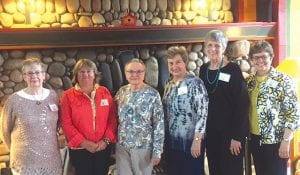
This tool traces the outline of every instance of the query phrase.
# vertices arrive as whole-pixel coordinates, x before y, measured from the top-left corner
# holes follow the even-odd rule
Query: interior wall
[[[245,11],[243,12],[247,15],[244,15],[244,21],[247,22],[256,22],[256,1],[254,0],[245,0],[244,3],[244,7]]]
[[[292,0],[288,0],[290,1],[289,14],[289,27],[288,50],[288,56],[292,58],[295,58],[300,59],[300,32],[299,34],[300,23],[298,22],[300,18],[300,1]]]

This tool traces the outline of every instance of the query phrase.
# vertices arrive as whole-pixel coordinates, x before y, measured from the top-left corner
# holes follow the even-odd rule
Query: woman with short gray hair
[[[59,150],[57,134],[58,114],[58,98],[55,91],[43,88],[43,83],[45,79],[46,73],[45,65],[37,58],[29,58],[24,60],[22,70],[23,78],[27,87],[12,94],[5,103],[0,118],[0,137],[3,141],[10,151],[10,165],[13,175],[58,175],[62,174],[62,163]]]
[[[150,86],[144,83],[145,74],[146,67],[142,60],[135,58],[125,64],[125,76],[129,83],[128,85],[125,85],[120,88],[115,97],[118,105],[118,119],[119,123],[118,130],[118,142],[116,146],[116,155],[117,175],[151,175],[152,173],[153,166],[159,164],[163,150],[164,136],[164,118],[163,109],[160,96],[157,90]]]
[[[206,148],[210,175],[243,175],[243,158],[245,146],[245,139],[248,133],[248,120],[247,116],[248,108],[248,96],[245,82],[240,69],[238,65],[227,60],[224,55],[228,40],[227,36],[221,30],[212,30],[206,34],[204,52],[210,61],[206,64],[202,65],[200,69],[200,77],[203,81],[208,92],[209,99],[208,114],[206,129]]]

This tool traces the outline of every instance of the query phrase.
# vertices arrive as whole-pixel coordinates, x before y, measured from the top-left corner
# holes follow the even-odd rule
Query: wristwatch
[[[194,140],[197,141],[201,140],[201,138],[199,137],[195,137]]]
[[[110,140],[106,137],[104,137],[103,140],[108,146],[110,144]]]

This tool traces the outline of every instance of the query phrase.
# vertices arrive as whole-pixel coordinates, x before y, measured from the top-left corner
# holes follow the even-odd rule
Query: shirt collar
[[[75,87],[75,90],[79,91],[83,92],[82,91],[78,83],[76,83],[74,89]],[[99,86],[99,84],[95,84],[94,87],[93,91],[95,91]]]

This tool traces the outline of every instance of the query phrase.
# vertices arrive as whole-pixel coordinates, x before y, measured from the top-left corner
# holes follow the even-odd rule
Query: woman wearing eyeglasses
[[[99,76],[97,68],[94,62],[88,59],[79,59],[73,69],[73,77],[72,81],[76,86],[65,91],[62,96],[61,101],[61,119],[62,127],[68,143],[70,160],[75,169],[76,175],[108,175],[109,158],[111,153],[111,144],[116,142],[116,128],[117,124],[116,117],[116,107],[112,97],[108,89],[97,84]]]
[[[204,175],[204,145],[203,141],[205,130],[208,108],[208,96],[204,85],[201,79],[192,75],[188,74],[187,70],[188,56],[187,50],[183,46],[179,47],[175,46],[169,48],[167,54],[166,59],[171,76],[171,80],[168,81],[165,87],[163,98],[163,102],[166,119],[166,139],[167,173],[170,175]]]
[[[116,155],[117,175],[151,175],[152,173],[153,166],[159,164],[163,150],[164,136],[164,115],[160,96],[157,90],[144,83],[145,73],[145,64],[140,59],[131,59],[125,66],[125,76],[129,84],[120,88],[115,97],[118,105],[118,115],[119,119],[118,134],[118,142],[116,146]]]
[[[0,128],[0,133],[1,139],[7,146],[10,151],[10,165],[13,175],[38,175],[42,174],[49,175],[58,175],[62,174],[62,164],[59,150],[57,134],[58,112],[58,98],[55,92],[51,90],[43,88],[43,82],[45,79],[45,65],[40,60],[32,58],[24,60],[22,69],[23,77],[27,87],[11,95],[6,102],[1,113]]]
[[[255,41],[251,46],[249,55],[252,66],[256,69],[256,73],[250,75],[247,79],[248,92],[251,100],[250,107],[250,134],[251,132],[250,149],[254,160],[255,170],[257,175],[287,175],[287,163],[290,153],[290,142],[293,137],[293,131],[299,127],[300,113],[296,93],[295,85],[291,78],[273,68],[271,64],[274,57],[272,45],[265,41]]]

